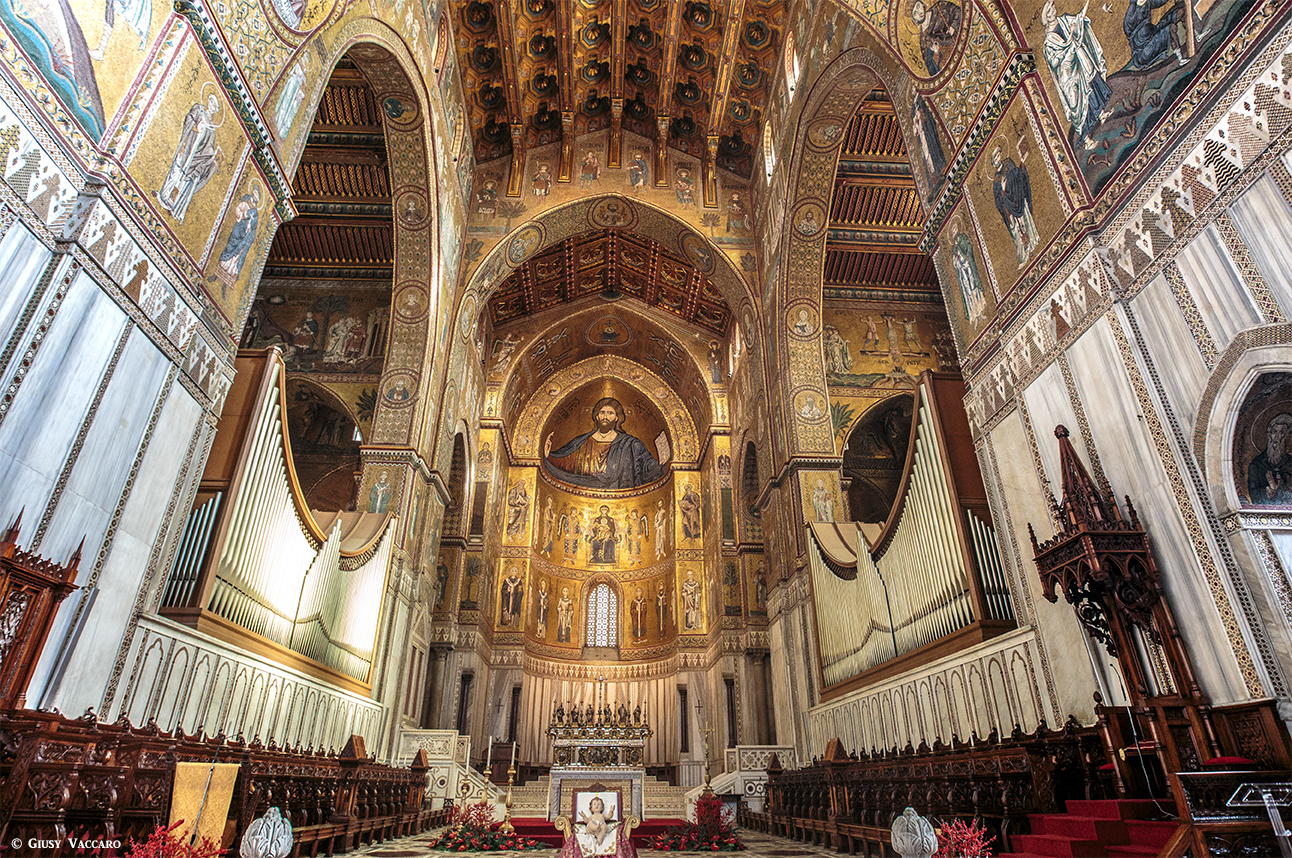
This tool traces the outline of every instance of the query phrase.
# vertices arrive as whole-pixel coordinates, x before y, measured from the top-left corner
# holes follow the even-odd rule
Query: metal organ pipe
[[[324,537],[305,507],[288,460],[282,402],[283,368],[279,361],[266,374],[245,440],[238,468],[230,487],[220,544],[212,554],[212,582],[206,610],[226,620],[360,681],[368,681],[393,537],[391,522],[386,520],[377,538],[357,555],[343,551],[343,522],[339,516]],[[166,604],[183,607],[191,600],[221,498],[219,494],[194,508],[181,545]]]
[[[826,561],[816,539],[809,539],[812,581],[824,681],[829,685],[843,682],[893,658],[893,639],[899,655],[938,641],[980,620],[1012,620],[1007,583],[991,524],[961,506],[947,464],[958,460],[949,454],[936,408],[933,376],[921,378],[907,474],[895,521],[890,521],[874,555],[857,530],[856,578],[847,581],[834,571],[840,560]],[[982,582],[985,617],[976,617],[969,576],[976,567]],[[891,635],[875,633],[890,628],[888,609],[892,611]],[[880,577],[887,585],[887,600]]]

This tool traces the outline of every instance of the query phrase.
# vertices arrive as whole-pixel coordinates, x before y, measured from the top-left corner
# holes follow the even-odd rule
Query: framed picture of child
[[[622,821],[621,813],[622,799],[620,791],[616,790],[575,790],[573,797],[574,823],[581,852],[585,856],[606,855],[614,853],[617,827]]]

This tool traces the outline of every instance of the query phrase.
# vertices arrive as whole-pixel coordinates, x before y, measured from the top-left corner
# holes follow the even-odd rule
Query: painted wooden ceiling
[[[515,150],[561,141],[572,146],[574,137],[621,123],[621,127],[699,158],[713,145],[717,165],[748,178],[753,168],[752,156],[766,110],[773,69],[783,36],[786,0],[495,0],[453,0],[451,6],[478,163],[513,155]]]
[[[732,313],[714,284],[701,272],[650,238],[635,233],[606,229],[586,232],[554,245],[521,265],[501,283],[488,304],[494,328],[527,318],[543,310],[591,295],[628,295],[721,337],[725,334]]]
[[[924,223],[923,212],[892,103],[881,89],[865,100],[845,131],[831,204],[823,277],[827,296],[841,287],[876,291],[888,296],[901,291],[938,292],[938,280],[931,258],[919,250],[918,243]]]
[[[393,240],[391,196],[384,134],[378,107],[365,78],[351,62],[342,59],[325,90],[291,187],[299,216],[279,227],[265,267],[265,277],[338,280],[390,280],[393,275]]]

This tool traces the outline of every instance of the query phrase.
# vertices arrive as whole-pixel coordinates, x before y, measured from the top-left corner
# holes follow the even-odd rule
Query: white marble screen
[[[83,272],[77,272],[7,412],[0,417],[0,484],[6,487],[0,499],[0,522],[6,527],[22,510],[24,514],[23,545],[28,547],[54,493],[59,477],[89,414],[97,392],[127,322],[126,314]],[[25,332],[19,354],[35,331]],[[38,321],[46,312],[44,305],[36,315]],[[51,288],[46,297],[47,303],[55,290]],[[6,383],[14,376],[11,368]],[[53,556],[63,562],[67,556]]]
[[[15,220],[0,240],[0,292],[0,343],[8,343],[13,335],[23,310],[52,254],[20,221]]]

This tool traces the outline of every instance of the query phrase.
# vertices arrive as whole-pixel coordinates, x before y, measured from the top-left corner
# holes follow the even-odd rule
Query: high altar
[[[553,742],[553,763],[548,803],[548,820],[553,821],[562,814],[577,821],[579,812],[593,795],[602,797],[608,817],[622,821],[629,814],[644,819],[644,746],[652,731],[640,703],[630,711],[622,700],[613,705],[605,699],[604,680],[599,681],[596,704],[554,703],[547,731]]]

